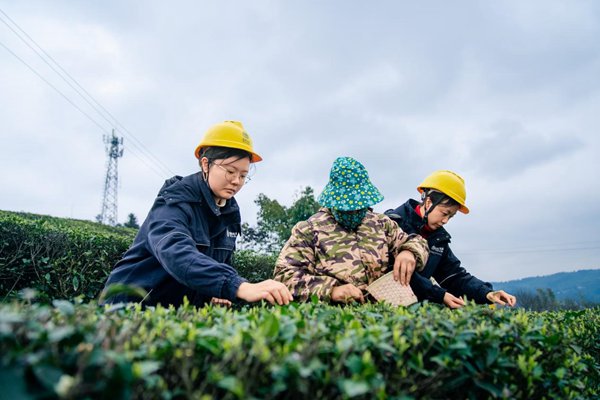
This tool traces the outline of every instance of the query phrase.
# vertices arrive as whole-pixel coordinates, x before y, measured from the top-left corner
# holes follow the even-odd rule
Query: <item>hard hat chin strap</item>
[[[430,195],[433,190],[429,189],[430,190],[424,190],[421,194],[421,198],[424,209],[425,207],[425,202],[427,198],[430,198],[430,199],[432,203],[430,207],[428,209],[424,210],[423,221],[424,219],[424,226],[428,226],[428,215],[433,211],[435,207],[441,203],[444,199],[444,196],[441,196],[435,200],[431,200],[431,197]]]
[[[208,174],[210,167],[210,159],[203,154],[201,154],[199,160],[199,164],[202,175],[203,180],[208,184]],[[203,161],[202,163],[203,158],[206,158],[207,160],[207,171],[204,170]],[[203,153],[204,153],[206,149],[204,149]]]

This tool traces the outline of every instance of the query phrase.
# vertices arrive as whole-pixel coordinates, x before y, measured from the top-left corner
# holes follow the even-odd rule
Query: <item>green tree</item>
[[[261,193],[255,201],[259,208],[256,226],[251,226],[245,222],[242,227],[243,233],[240,243],[240,247],[270,254],[278,253],[291,235],[291,230],[296,223],[307,219],[318,210],[319,206],[314,195],[314,190],[310,187],[305,187],[296,198],[291,206],[287,207]]]
[[[137,229],[139,229],[139,226],[137,218],[134,213],[130,213],[129,215],[128,213],[128,220],[122,225],[125,227]]]
[[[519,306],[532,311],[545,311],[568,310],[578,310],[595,307],[597,304],[588,300],[581,296],[577,299],[571,298],[562,299],[562,300],[557,299],[555,293],[549,288],[537,288],[535,292],[531,290],[520,290],[515,292],[518,306]]]

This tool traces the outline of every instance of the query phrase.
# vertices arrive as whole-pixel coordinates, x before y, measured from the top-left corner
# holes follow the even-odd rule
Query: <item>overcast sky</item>
[[[115,128],[124,137],[125,153],[119,161],[119,219],[122,223],[131,211],[143,221],[163,180],[173,175],[188,175],[198,170],[193,151],[208,126],[223,120],[242,120],[264,162],[258,163],[254,180],[237,195],[244,221],[255,222],[257,209],[253,202],[260,192],[289,206],[302,187],[312,186],[318,194],[326,183],[333,159],[350,155],[363,163],[386,199],[374,208],[381,213],[419,195],[415,188],[427,174],[437,169],[452,169],[466,179],[470,215],[459,214],[447,227],[453,237],[453,249],[468,270],[482,279],[496,281],[588,268],[600,268],[600,81],[600,2],[591,1],[463,1],[459,2],[357,1],[6,1],[0,2],[0,64],[0,183],[2,190],[0,209],[93,220],[100,212],[106,160],[102,136]],[[27,34],[117,120],[92,108],[34,52],[12,30],[34,47]]]

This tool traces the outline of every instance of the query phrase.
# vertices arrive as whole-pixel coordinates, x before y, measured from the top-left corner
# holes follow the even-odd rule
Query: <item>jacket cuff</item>
[[[432,301],[436,303],[443,304],[443,300],[446,293],[446,290],[438,286],[434,285],[432,290],[431,297],[431,301]]]
[[[487,287],[483,287],[479,292],[478,299],[474,299],[476,303],[481,304],[493,304],[493,302],[491,302],[487,299],[486,295],[494,290]]]
[[[237,293],[239,286],[243,283],[248,281],[236,274],[234,274],[227,278],[226,277],[221,289],[221,297],[229,300],[234,302],[237,298]]]
[[[424,270],[428,256],[428,254],[426,254],[419,252],[415,250],[411,250],[411,251],[415,257],[416,263],[416,267],[415,265],[416,270],[420,272]]]
[[[306,298],[307,302],[311,300],[312,295],[316,295],[321,301],[326,302],[331,302],[331,298],[334,287],[342,284],[343,283],[334,278],[325,276],[317,276],[324,281],[315,286],[311,288]],[[290,291],[294,292],[290,287]],[[296,296],[294,293],[294,299]]]

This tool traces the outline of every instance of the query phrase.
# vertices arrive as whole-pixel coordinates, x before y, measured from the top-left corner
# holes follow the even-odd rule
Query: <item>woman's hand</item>
[[[237,297],[248,302],[254,302],[262,300],[266,300],[271,304],[287,305],[294,298],[288,289],[283,283],[270,279],[257,283],[251,283],[245,282],[240,285],[237,292]]]
[[[416,259],[413,253],[408,250],[403,250],[396,256],[393,269],[393,276],[395,281],[400,281],[401,285],[408,286],[412,275],[415,269],[416,263]]]
[[[226,299],[224,299],[213,297],[210,301],[211,304],[220,306],[224,306],[228,308],[232,306],[232,302]]]
[[[340,302],[347,303],[353,300],[363,303],[365,302],[364,297],[360,289],[355,286],[351,284],[344,284],[346,285],[336,286],[332,289],[331,296],[331,300],[336,302]]]
[[[486,297],[490,302],[495,303],[502,305],[508,305],[514,307],[516,303],[516,297],[509,294],[502,290],[498,290],[487,293]]]
[[[443,299],[444,304],[450,308],[453,309],[459,308],[464,306],[465,304],[464,300],[460,298],[455,296],[448,292],[446,292]]]

